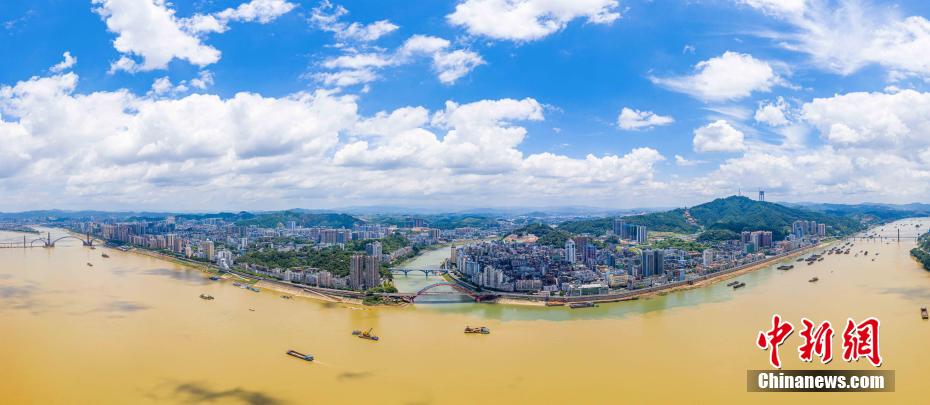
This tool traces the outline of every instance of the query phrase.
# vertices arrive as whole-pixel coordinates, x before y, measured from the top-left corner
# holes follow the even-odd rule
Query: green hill
[[[827,224],[829,234],[843,234],[862,229],[863,225],[854,217],[789,207],[774,203],[756,201],[745,197],[731,196],[692,207],[688,210],[695,223],[690,223],[685,216],[685,209],[677,209],[669,211],[622,217],[625,222],[646,226],[652,231],[684,233],[695,233],[701,231],[730,231],[735,232],[761,230],[772,231],[775,239],[782,239],[790,232],[791,224],[797,220],[810,220]],[[599,218],[564,222],[558,229],[574,233],[586,233],[602,235],[611,230],[614,218]],[[713,232],[704,240],[713,240],[731,233]]]
[[[245,226],[254,225],[272,228],[276,227],[278,223],[286,225],[290,221],[295,221],[299,226],[312,227],[351,228],[354,224],[363,222],[362,220],[346,214],[324,213],[310,213],[293,210],[285,211],[256,214],[254,217],[237,221],[235,225]]]
[[[643,225],[654,231],[685,233],[694,233],[699,231],[700,227],[689,223],[684,216],[684,209],[677,209],[669,211],[621,217],[625,222],[637,225]],[[612,229],[613,224],[615,217],[606,217],[602,218],[567,221],[559,224],[558,229],[577,234],[585,233],[595,235],[603,235]]]
[[[765,230],[773,232],[775,239],[782,239],[789,233],[793,222],[799,220],[810,220],[826,224],[828,228],[828,234],[843,234],[862,229],[861,223],[853,218],[789,207],[774,203],[757,201],[744,197],[732,196],[725,198],[719,199],[690,208],[690,213],[697,223],[703,226],[708,230],[723,229],[735,232],[758,230]]]
[[[571,233],[561,229],[557,229],[543,224],[531,224],[514,231],[514,234],[521,236],[532,234],[539,237],[537,244],[555,247],[562,247],[568,239],[572,236]]]

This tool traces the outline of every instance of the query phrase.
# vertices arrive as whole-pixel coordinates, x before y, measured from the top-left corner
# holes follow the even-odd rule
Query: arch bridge
[[[390,270],[392,274],[402,274],[406,276],[412,272],[416,273],[417,272],[423,273],[424,276],[434,275],[438,275],[447,274],[449,270],[443,269],[424,269],[402,268],[391,268]]]
[[[414,302],[417,298],[425,296],[455,296],[464,295],[469,297],[478,302],[495,300],[499,296],[492,294],[488,294],[474,291],[454,282],[439,282],[426,286],[415,293],[399,294],[389,294],[408,302]],[[440,287],[450,287],[455,291],[432,291]]]
[[[0,242],[0,248],[25,248],[38,247],[53,248],[57,242],[67,239],[72,239],[81,241],[83,246],[94,246],[94,242],[103,242],[103,241],[88,234],[81,237],[73,235],[66,235],[52,239],[49,231],[45,237],[34,238],[30,240],[27,236],[23,236],[22,242],[18,240],[14,241],[10,240],[8,241]]]

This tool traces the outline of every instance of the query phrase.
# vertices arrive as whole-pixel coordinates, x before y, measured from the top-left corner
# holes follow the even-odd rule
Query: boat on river
[[[729,287],[732,287],[740,283],[740,281],[733,281],[729,283],[727,283],[728,288]]]
[[[811,282],[811,283],[819,281],[819,278],[818,277],[814,277],[810,279],[809,282]]]
[[[928,312],[927,307],[921,307],[921,315],[922,319],[927,320],[928,318]]]
[[[214,281],[219,281],[221,278],[217,276],[212,276],[208,278],[211,280]]]
[[[596,306],[597,305],[592,302],[588,301],[584,302],[580,302],[570,303],[569,306],[570,308],[575,309],[583,308],[596,307]]]
[[[379,337],[373,334],[372,333],[372,329],[368,329],[370,330],[364,331],[356,330],[352,332],[352,334],[362,339],[377,341],[379,340]]]
[[[89,267],[93,267],[93,264],[89,262],[88,262],[85,264]]]
[[[738,282],[740,283],[733,285],[733,289],[737,289],[746,286],[746,283],[742,282]]]
[[[214,300],[214,297],[210,295],[204,294],[200,294],[199,298],[206,300]]]
[[[314,360],[314,356],[313,356],[309,354],[305,354],[298,352],[294,350],[287,350],[286,354],[299,359],[306,361],[311,362]]]
[[[105,253],[102,253],[101,256],[103,258],[109,258],[110,256]]]
[[[792,265],[783,265],[776,268],[779,270],[789,270],[795,267]]]
[[[464,330],[464,333],[469,334],[488,334],[491,332],[488,328],[483,326],[479,327],[471,328],[473,327],[466,326]]]

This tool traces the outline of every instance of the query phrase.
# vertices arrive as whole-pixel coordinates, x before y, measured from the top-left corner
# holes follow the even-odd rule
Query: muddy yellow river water
[[[273,291],[251,292],[209,280],[202,273],[146,256],[64,242],[52,249],[0,249],[0,402],[48,404],[105,403],[372,403],[405,404],[486,403],[770,403],[788,401],[839,403],[889,402],[926,403],[930,391],[930,322],[920,320],[919,306],[930,306],[930,275],[907,255],[914,241],[891,242],[857,242],[852,251],[868,249],[870,256],[833,255],[812,266],[800,265],[788,272],[767,268],[738,277],[748,285],[736,291],[721,284],[649,299],[584,309],[520,307],[465,302],[425,303],[402,308],[370,308],[297,299],[285,300]],[[746,393],[746,369],[769,369],[767,354],[753,345],[758,330],[767,328],[774,311],[798,326],[801,316],[841,324],[848,318],[878,317],[881,321],[882,370],[895,370],[897,391],[893,393],[788,394]],[[799,362],[795,352],[800,340],[796,331],[781,349],[785,369],[871,369],[870,364],[835,360],[827,366]],[[930,220],[910,220],[884,226],[884,234],[915,236],[918,222],[926,230]],[[430,283],[433,279],[411,276],[397,282],[408,291]],[[351,330],[370,328],[383,338],[378,343],[352,337]],[[314,354],[318,360],[310,364],[284,355],[290,349]],[[464,335],[465,325],[490,327],[491,335]],[[21,238],[21,234],[0,233],[0,239]],[[198,298],[200,293],[214,295],[213,302]],[[837,354],[842,339],[833,339]]]

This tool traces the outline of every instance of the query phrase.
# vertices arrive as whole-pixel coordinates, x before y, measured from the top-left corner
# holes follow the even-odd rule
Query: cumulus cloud
[[[319,65],[326,70],[308,73],[304,75],[330,87],[344,87],[367,84],[379,79],[378,71],[385,68],[411,64],[426,57],[430,60],[432,69],[441,83],[449,85],[453,84],[477,67],[487,63],[478,53],[465,49],[453,49],[451,41],[438,37],[418,34],[411,36],[392,52],[369,43],[398,29],[398,26],[386,20],[377,21],[366,25],[356,22],[349,23],[342,20],[349,12],[343,7],[324,0],[318,7],[314,8],[310,20],[311,24],[321,30],[333,33],[337,42],[334,47],[342,50],[342,55],[326,59]]]
[[[805,121],[816,127],[826,140],[835,144],[847,146],[865,146],[911,150],[916,150],[930,145],[930,100],[930,94],[911,90],[903,90],[893,93],[871,92],[856,92],[839,95],[828,98],[817,98],[802,106],[802,113]]]
[[[147,94],[150,96],[176,96],[185,93],[194,89],[204,90],[213,84],[213,73],[205,70],[200,72],[196,78],[189,80],[182,80],[175,85],[168,76],[161,77],[155,80],[152,85],[150,90]]]
[[[250,2],[241,4],[235,8],[230,8],[211,14],[196,14],[189,18],[181,19],[179,21],[186,31],[195,34],[215,32],[220,33],[227,31],[229,22],[255,22],[266,24],[289,12],[297,5],[283,0],[253,0]]]
[[[456,5],[454,12],[445,17],[451,24],[465,28],[470,34],[484,36],[496,39],[525,42],[543,38],[566,27],[570,21],[580,18],[591,24],[609,24],[620,18],[617,0],[465,0]]]
[[[808,54],[815,64],[826,70],[845,75],[851,74],[868,65],[878,65],[888,69],[892,78],[914,75],[925,77],[930,76],[930,61],[924,56],[930,44],[930,21],[921,16],[903,16],[896,6],[862,0],[793,0],[789,1],[767,0],[740,0],[744,3],[789,24],[791,29],[786,32],[760,32],[761,36],[770,37],[788,49]]]
[[[63,52],[63,60],[50,68],[49,70],[54,73],[59,73],[69,69],[75,65],[77,61],[77,58],[71,55],[70,51]]]
[[[687,159],[680,155],[674,155],[676,165],[684,167],[696,166],[707,162],[700,160],[695,160]]]
[[[652,82],[671,90],[688,94],[696,98],[706,101],[721,101],[741,99],[747,97],[756,91],[767,92],[773,87],[783,82],[769,63],[755,58],[748,54],[727,51],[723,55],[700,62],[695,65],[693,74],[689,75],[672,77],[649,77]]]
[[[113,42],[114,48],[123,55],[111,65],[110,72],[123,71],[132,72],[164,69],[173,59],[184,60],[194,65],[203,67],[217,62],[221,55],[220,51],[203,43],[200,34],[226,31],[229,21],[252,21],[266,23],[294,8],[294,4],[279,0],[256,0],[213,14],[206,15],[198,14],[188,18],[180,19],[175,16],[175,10],[163,0],[93,0],[94,10],[105,22],[109,31],[118,35]]]
[[[422,35],[413,35],[392,53],[379,50],[364,53],[360,53],[353,49],[347,53],[324,61],[321,66],[332,71],[315,73],[311,76],[328,86],[343,87],[372,82],[378,78],[376,71],[384,68],[410,64],[422,57],[430,58],[432,68],[440,82],[451,85],[477,67],[486,63],[482,57],[473,51],[465,50],[448,50],[451,46],[450,41],[438,37]]]
[[[580,159],[548,153],[526,154],[520,149],[528,130],[519,123],[544,120],[544,107],[533,98],[485,100],[462,104],[450,101],[436,112],[421,106],[404,107],[366,117],[359,114],[356,96],[325,91],[301,92],[278,98],[242,92],[226,98],[210,94],[190,94],[169,98],[136,95],[127,90],[101,91],[85,94],[76,91],[78,76],[68,72],[0,87],[0,174],[0,189],[21,191],[0,195],[0,206],[13,209],[46,205],[50,198],[62,206],[78,206],[192,209],[266,207],[270,204],[296,205],[426,201],[486,204],[489,196],[505,196],[500,205],[544,200],[568,202],[567,196],[605,200],[621,191],[630,198],[665,186],[653,178],[655,165],[664,158],[653,148],[637,148],[624,155],[590,155]],[[166,80],[152,91],[168,91],[178,85]]]
[[[787,103],[782,97],[778,97],[775,102],[766,102],[760,104],[754,115],[754,119],[758,122],[764,123],[770,126],[776,127],[788,125],[790,122],[787,117],[789,107]]]
[[[628,130],[632,130],[647,129],[656,126],[668,125],[675,121],[671,116],[664,116],[656,114],[650,111],[641,111],[624,107],[619,115],[617,124],[621,129]]]
[[[718,120],[705,126],[699,128],[694,131],[693,144],[695,152],[737,152],[746,149],[743,133],[729,124],[726,120]]]
[[[332,32],[339,41],[355,41],[368,42],[375,41],[383,36],[392,33],[400,27],[387,20],[379,20],[366,25],[358,22],[346,23],[341,21],[341,18],[348,14],[348,10],[327,0],[322,2],[319,6],[313,9],[310,19],[311,24],[320,29],[325,31]]]
[[[699,194],[710,195],[739,187],[761,187],[774,194],[797,200],[830,200],[838,202],[886,201],[891,202],[908,202],[930,198],[930,139],[926,135],[930,130],[930,93],[895,89],[888,92],[855,92],[814,99],[803,104],[795,118],[799,122],[778,128],[787,138],[782,146],[760,143],[746,144],[742,155],[725,160],[716,171],[676,186]],[[821,142],[813,145],[804,143],[803,134],[809,125],[821,138]]]

